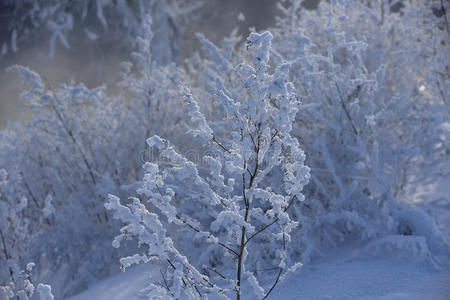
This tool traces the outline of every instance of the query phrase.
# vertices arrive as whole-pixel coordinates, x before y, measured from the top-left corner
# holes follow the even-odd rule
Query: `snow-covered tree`
[[[305,155],[291,132],[300,101],[294,93],[292,84],[287,81],[289,64],[279,64],[273,72],[268,71],[272,37],[271,33],[252,33],[247,40],[247,49],[253,53],[253,62],[240,64],[236,68],[240,78],[243,98],[234,99],[223,90],[216,95],[222,117],[211,121],[207,120],[189,90],[184,91],[188,113],[193,124],[190,132],[201,141],[207,154],[198,161],[191,161],[166,140],[156,135],[146,141],[150,146],[156,148],[159,154],[159,160],[144,164],[145,174],[141,185],[137,191],[141,198],[133,197],[127,206],[121,204],[116,196],[109,197],[106,207],[115,210],[115,217],[127,223],[112,244],[117,248],[123,240],[135,238],[140,246],[145,245],[139,254],[121,259],[122,266],[127,267],[133,264],[158,260],[165,266],[160,283],[151,284],[144,292],[147,296],[197,299],[212,292],[228,299],[234,292],[238,300],[242,294],[255,295],[259,298],[267,297],[279,281],[301,265],[290,260],[288,250],[291,240],[290,235],[298,223],[291,218],[291,205],[304,199],[302,191],[309,178],[309,168],[304,165]],[[271,267],[275,269],[272,283],[260,285],[260,271]],[[182,234],[194,239],[196,245],[180,241],[180,231],[174,231],[173,226],[182,228]]]

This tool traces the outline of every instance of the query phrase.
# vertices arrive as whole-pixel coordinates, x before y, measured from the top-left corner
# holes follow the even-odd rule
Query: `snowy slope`
[[[350,246],[335,251],[319,263],[304,267],[281,284],[273,292],[270,299],[381,299],[432,299],[441,300],[450,299],[450,268],[444,267],[437,269],[432,267],[424,261],[408,257],[399,257],[394,255],[387,257],[378,257],[369,255],[362,252],[363,247]],[[136,299],[137,292],[145,286],[150,267],[142,266],[110,278],[99,283],[88,290],[70,299],[75,300],[105,299],[112,300],[129,300]],[[153,270],[152,274],[157,274],[158,270]]]
[[[137,267],[131,268],[124,272],[113,276],[96,284],[89,289],[75,296],[70,298],[70,300],[99,299],[117,300],[122,299],[135,299],[137,292],[145,287],[149,280],[148,274],[151,270],[150,265],[142,265]]]
[[[392,257],[384,258],[367,256],[352,258],[354,251],[348,249],[333,255],[332,259],[317,265],[303,268],[297,276],[288,279],[274,291],[273,299],[437,299],[450,299],[450,272],[449,268],[435,269],[424,262],[407,257],[400,258]]]

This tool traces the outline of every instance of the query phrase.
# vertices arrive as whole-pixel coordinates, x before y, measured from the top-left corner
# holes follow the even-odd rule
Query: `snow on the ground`
[[[358,250],[346,249],[339,251],[322,263],[310,266],[306,266],[297,274],[288,279],[275,290],[272,299],[399,299],[432,299],[441,300],[450,299],[450,268],[435,269],[425,262],[409,257],[400,257],[392,256],[388,257],[361,255]]]
[[[408,299],[441,300],[450,299],[450,267],[433,268],[426,261],[414,258],[394,255],[388,256],[374,256],[364,252],[362,246],[357,247],[353,246],[339,249],[333,252],[319,263],[303,267],[298,272],[276,287],[269,299],[295,300],[300,299]],[[104,299],[111,300],[129,300],[136,299],[137,294],[149,280],[148,273],[158,274],[158,270],[153,270],[148,266],[141,266],[117,275],[98,283],[88,290],[69,299],[76,300]],[[255,299],[251,297],[242,297],[246,299]]]
[[[450,300],[450,253],[441,253],[439,257],[437,267],[426,258],[415,257],[401,251],[390,253],[374,254],[367,251],[365,245],[347,245],[330,251],[328,255],[314,264],[306,265],[275,288],[269,299],[296,300],[333,299],[367,299],[444,300]],[[159,266],[144,265],[129,269],[125,272],[118,274],[96,284],[86,291],[69,299],[72,300],[130,300],[137,299],[138,292],[151,281],[150,274],[154,279],[159,277]],[[415,204],[431,214],[437,223],[441,234],[448,242],[450,239],[450,202],[447,195],[442,198],[435,198],[423,203]],[[255,299],[252,295],[243,299]],[[446,185],[440,185],[441,190]]]
[[[146,286],[149,281],[149,273],[153,271],[150,265],[141,265],[127,270],[126,272],[120,273],[104,280],[96,284],[87,290],[70,298],[70,300],[103,300],[101,299],[110,300],[129,300],[136,299],[138,292]]]

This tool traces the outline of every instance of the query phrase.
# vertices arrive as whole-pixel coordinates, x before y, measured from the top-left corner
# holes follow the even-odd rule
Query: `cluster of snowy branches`
[[[303,102],[293,131],[307,154],[306,164],[311,168],[311,180],[305,191],[306,201],[295,207],[295,213],[304,230],[297,232],[295,250],[301,253],[302,261],[306,262],[326,249],[350,238],[371,239],[388,234],[404,234],[393,215],[416,187],[433,181],[436,177],[445,175],[445,162],[448,157],[448,127],[449,114],[448,99],[449,79],[447,22],[435,13],[441,7],[439,3],[404,3],[400,11],[393,11],[386,1],[381,1],[379,6],[368,7],[363,3],[320,4],[317,11],[303,10],[300,1],[286,1],[279,6],[282,13],[275,28],[270,29],[274,34],[272,58],[274,64],[285,62],[290,64],[289,78]],[[237,58],[245,56],[236,46],[239,40],[234,34],[224,40],[224,47],[219,49],[199,34],[207,59],[195,57],[188,62],[189,71],[194,74],[197,87],[206,85],[211,92],[224,90],[238,99],[240,85],[233,66]],[[197,93],[202,98],[203,90]]]
[[[305,156],[297,140],[291,135],[292,127],[300,103],[293,91],[292,83],[286,82],[289,66],[285,64],[279,65],[271,75],[267,73],[272,36],[268,31],[261,34],[252,33],[248,39],[248,48],[256,49],[252,64],[241,63],[237,68],[245,98],[233,99],[222,90],[217,95],[221,113],[216,121],[207,121],[192,95],[187,91],[185,96],[189,117],[197,126],[190,131],[194,137],[198,137],[209,150],[210,155],[203,157],[206,165],[203,169],[182,155],[167,141],[155,135],[146,142],[159,150],[165,164],[146,163],[144,179],[137,192],[163,216],[162,223],[158,214],[150,213],[138,198],[133,198],[129,207],[121,205],[117,197],[110,195],[107,208],[116,210],[115,217],[127,223],[113,243],[118,248],[122,239],[137,238],[139,245],[146,245],[145,252],[122,259],[121,264],[126,267],[134,263],[147,262],[155,259],[167,263],[162,273],[164,284],[150,286],[145,292],[147,297],[166,297],[196,299],[207,293],[214,293],[227,298],[231,292],[236,293],[238,300],[244,291],[242,282],[249,283],[259,298],[266,298],[278,281],[300,265],[291,262],[287,252],[291,239],[290,234],[299,224],[290,218],[289,208],[296,202],[304,200],[302,190],[309,178],[309,170],[304,164]],[[177,249],[178,241],[168,236],[165,227],[172,223],[184,228],[198,244],[194,249],[189,249],[184,245]],[[260,285],[253,269],[278,268],[274,283],[266,288]]]
[[[108,96],[104,87],[92,89],[73,82],[54,88],[36,73],[22,66],[13,67],[22,77],[27,88],[22,96],[24,105],[33,112],[33,120],[25,127],[13,124],[0,133],[1,204],[2,239],[0,263],[9,267],[0,273],[0,283],[6,296],[21,292],[32,293],[29,262],[36,262],[35,274],[40,282],[50,282],[56,273],[60,280],[51,284],[56,295],[66,296],[113,272],[119,257],[122,268],[141,263],[151,263],[160,268],[160,279],[154,279],[142,293],[142,297],[197,299],[213,294],[226,298],[252,295],[263,299],[289,274],[345,240],[367,240],[369,252],[384,248],[411,249],[414,254],[430,257],[449,250],[430,218],[401,202],[420,184],[427,183],[444,174],[443,164],[448,157],[449,109],[448,23],[435,11],[441,7],[439,2],[404,1],[401,8],[393,10],[388,1],[380,1],[378,7],[359,1],[321,2],[317,11],[304,11],[299,0],[279,2],[281,13],[274,28],[262,33],[251,33],[244,44],[235,30],[218,47],[198,33],[203,52],[177,66],[175,57],[163,57],[174,37],[166,30],[164,39],[157,38],[161,23],[153,17],[140,19],[133,62],[122,63],[123,71],[119,95]],[[99,2],[103,12],[108,11],[110,2]],[[38,285],[37,291],[50,291],[47,286]]]
[[[25,248],[31,246],[29,236],[34,233],[30,232],[28,219],[23,218],[23,212],[28,203],[26,198],[22,197],[18,202],[14,190],[10,188],[8,174],[5,170],[0,169],[0,222],[2,226],[0,230],[0,241],[2,246],[3,254],[5,258],[2,262],[2,267],[0,270],[0,278],[6,278],[5,283],[0,286],[0,299],[6,299],[15,298],[27,300],[31,298],[36,290],[41,300],[53,300],[50,286],[39,283],[36,287],[32,280],[32,270],[35,265],[34,263],[28,263],[25,270],[20,269],[20,265]],[[47,211],[51,211],[51,203],[46,202],[46,207]]]
[[[178,94],[176,87],[182,82],[183,72],[174,65],[156,66],[148,47],[151,36],[147,30],[147,38],[139,40],[140,48],[135,54],[135,66],[131,63],[124,63],[123,81],[119,83],[123,93],[115,98],[108,97],[103,87],[90,90],[82,84],[70,83],[53,88],[49,82],[25,67],[15,66],[11,68],[21,75],[27,88],[22,95],[24,108],[33,112],[33,120],[24,129],[19,125],[13,125],[1,132],[1,166],[9,172],[9,193],[12,203],[18,199],[29,203],[15,220],[28,223],[24,226],[27,232],[22,235],[20,226],[6,230],[8,234],[21,236],[9,239],[6,247],[17,247],[13,252],[25,259],[39,263],[35,268],[47,279],[59,270],[61,274],[58,293],[69,294],[86,287],[89,282],[100,279],[115,269],[109,262],[117,255],[110,246],[110,241],[114,236],[115,230],[103,204],[106,194],[125,191],[138,181],[141,165],[146,156],[145,141],[148,136],[164,130],[164,135],[175,135],[183,125],[168,121],[176,116],[177,106],[174,102]],[[145,26],[149,30],[150,22]]]
[[[397,200],[408,198],[407,189],[433,180],[444,172],[443,167],[448,150],[448,134],[442,129],[449,117],[448,96],[449,85],[448,46],[448,24],[433,14],[433,8],[440,7],[439,3],[412,2],[404,1],[400,12],[394,14],[387,1],[383,1],[369,9],[364,3],[331,6],[321,5],[316,13],[299,9],[299,1],[292,1],[287,8],[281,7],[285,15],[278,20],[279,25],[274,32],[279,42],[277,52],[283,60],[291,61],[291,80],[298,89],[297,93],[303,97],[305,105],[299,114],[298,135],[307,154],[307,164],[312,168],[312,179],[306,192],[308,207],[302,208],[306,214],[313,214],[319,221],[315,223],[312,236],[324,238],[326,242],[333,245],[335,241],[344,239],[346,235],[359,231],[365,238],[397,232],[392,215],[400,204]]]

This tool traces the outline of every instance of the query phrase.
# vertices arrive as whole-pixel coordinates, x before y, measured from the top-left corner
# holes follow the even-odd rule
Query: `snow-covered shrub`
[[[51,280],[50,275],[58,270],[64,270],[59,279],[63,286],[55,286],[58,295],[64,287],[64,293],[69,293],[80,287],[81,282],[87,279],[89,274],[99,272],[95,268],[105,269],[99,265],[90,264],[86,261],[108,261],[107,248],[101,247],[101,235],[108,235],[107,226],[101,226],[109,216],[96,203],[102,200],[98,198],[97,191],[105,176],[101,168],[108,160],[107,154],[95,152],[101,144],[104,138],[107,133],[104,122],[106,102],[102,89],[89,90],[82,85],[71,84],[62,86],[56,90],[46,87],[39,75],[23,67],[16,67],[31,88],[23,95],[25,103],[34,113],[34,120],[29,124],[27,129],[10,127],[1,133],[0,161],[2,167],[8,170],[16,194],[30,199],[24,213],[29,216],[29,228],[36,232],[32,237],[32,248],[16,239],[17,246],[23,245],[24,249],[16,252],[21,256],[21,261],[36,261],[36,274],[39,279]],[[82,280],[69,280],[67,273]],[[108,189],[115,188],[112,184]]]
[[[289,78],[303,102],[292,132],[299,140],[307,155],[307,165],[311,167],[311,182],[305,189],[306,201],[292,208],[303,230],[296,231],[295,250],[305,262],[325,248],[347,239],[357,238],[370,239],[389,234],[396,234],[394,215],[414,187],[431,181],[445,172],[443,163],[448,155],[449,132],[443,129],[449,121],[449,108],[446,104],[448,96],[448,56],[445,23],[434,13],[438,2],[406,1],[399,10],[388,5],[388,1],[379,1],[380,6],[357,1],[320,2],[318,10],[308,11],[303,8],[299,0],[279,2],[281,15],[272,31],[274,35],[271,66],[287,61],[290,65]],[[188,62],[188,70],[195,78],[193,91],[201,106],[213,116],[218,112],[208,108],[209,98],[223,89],[235,99],[240,99],[241,92],[239,76],[234,71],[233,64],[247,55],[236,47],[240,39],[234,32],[219,49],[201,35],[197,35],[203,47],[203,56],[196,56]]]
[[[444,239],[435,221],[426,213],[417,209],[406,209],[394,214],[394,218],[397,229],[397,234],[405,236],[410,235],[423,237],[425,239],[429,249],[436,253],[446,253],[450,248],[446,241]]]
[[[446,240],[433,219],[429,215],[422,211],[417,209],[405,209],[394,214],[394,226],[395,230],[391,234],[371,242],[366,246],[365,251],[369,253],[373,253],[377,254],[389,252],[396,252],[402,255],[424,258],[434,266],[439,268],[442,261],[449,252],[450,246]]]
[[[380,1],[380,5],[368,5],[358,1],[339,1],[339,5],[322,1],[317,11],[308,11],[301,8],[300,1],[293,0],[280,7],[283,14],[273,31],[275,35],[274,46],[279,59],[291,62],[290,79],[304,100],[304,104],[299,114],[298,128],[293,131],[307,154],[307,163],[311,168],[311,182],[305,191],[307,200],[302,205],[300,215],[312,218],[308,226],[314,240],[333,244],[354,233],[366,238],[395,233],[393,216],[400,205],[399,201],[407,197],[406,187],[422,184],[440,175],[448,141],[442,129],[443,123],[449,120],[449,110],[442,87],[449,83],[445,75],[448,69],[448,53],[443,52],[447,47],[437,47],[436,43],[446,43],[446,30],[437,25],[443,21],[433,15],[432,4],[421,1],[404,1],[401,10],[397,12],[390,8],[387,1]]]
[[[27,205],[27,198],[22,197],[18,203],[14,193],[17,191],[10,187],[9,182],[8,173],[4,170],[0,168],[0,224],[2,224],[0,231],[0,237],[1,255],[0,264],[2,267],[0,270],[0,299],[12,299],[17,296],[20,299],[30,299],[34,293],[36,288],[40,297],[41,300],[52,300],[51,287],[40,283],[35,287],[31,277],[31,273],[34,263],[28,263],[25,270],[21,270],[22,256],[27,250],[27,247],[32,246],[32,240],[35,233],[30,227],[30,222],[24,210]]]
[[[175,118],[183,109],[174,104],[179,94],[178,87],[182,83],[183,73],[175,64],[164,65],[155,62],[150,51],[152,36],[149,19],[147,19],[143,38],[138,39],[140,47],[135,54],[135,66],[129,63],[123,64],[127,69],[133,68],[133,72],[125,72],[123,81],[119,86],[122,92],[114,97],[109,97],[104,87],[89,89],[85,85],[72,82],[53,88],[50,83],[31,70],[20,66],[13,67],[24,79],[26,90],[21,97],[24,107],[33,113],[33,120],[24,128],[19,125],[12,125],[0,133],[0,167],[8,170],[10,195],[29,200],[16,220],[28,222],[27,228],[30,232],[22,235],[20,227],[11,228],[10,232],[16,248],[19,264],[30,261],[36,262],[36,275],[39,280],[51,281],[56,296],[66,296],[86,287],[88,283],[112,273],[118,267],[109,263],[127,252],[124,246],[122,254],[115,252],[109,245],[115,231],[108,214],[103,205],[107,193],[125,194],[138,180],[142,164],[149,152],[144,152],[146,139],[156,133],[168,138],[176,136],[184,122],[169,122],[168,114]],[[18,209],[18,205],[11,202],[11,209]],[[22,241],[18,235],[28,237]],[[56,273],[58,284],[54,282]]]
[[[153,58],[151,47],[155,39],[152,28],[152,19],[148,16],[143,24],[144,35],[137,40],[138,48],[132,55],[132,62],[122,62],[123,73],[121,82],[117,85],[121,88],[120,105],[121,120],[127,123],[121,124],[116,134],[125,135],[122,140],[136,141],[136,144],[126,146],[135,151],[141,151],[146,148],[146,139],[154,134],[159,134],[166,138],[178,135],[180,129],[184,124],[182,109],[175,105],[176,99],[180,97],[179,87],[185,80],[186,74],[183,70],[173,63],[162,66]],[[143,153],[142,159],[139,163],[148,160],[151,153]],[[123,159],[124,163],[130,154],[126,153]]]
[[[185,91],[185,100],[192,125],[191,133],[201,142],[206,153],[199,161],[191,161],[166,140],[156,135],[146,141],[150,146],[156,148],[159,154],[159,160],[144,164],[145,176],[138,190],[139,198],[133,197],[128,205],[122,205],[118,197],[110,195],[106,208],[115,210],[115,217],[126,223],[112,244],[117,248],[123,240],[135,239],[142,249],[138,254],[120,259],[124,268],[136,263],[159,261],[164,265],[161,282],[152,284],[143,293],[147,296],[197,299],[207,294],[217,294],[227,299],[235,293],[238,300],[242,294],[265,298],[280,280],[301,265],[291,260],[288,250],[291,243],[291,232],[299,225],[291,217],[291,206],[304,199],[302,191],[309,178],[309,168],[304,165],[305,156],[299,145],[298,140],[291,135],[292,127],[300,102],[293,92],[293,85],[287,81],[289,64],[280,64],[270,73],[269,64],[272,35],[268,32],[250,34],[246,44],[253,56],[252,63],[240,63],[236,68],[240,81],[242,91],[238,100],[222,89],[216,96],[217,104],[216,118],[211,121],[207,120],[189,91]],[[272,267],[273,274],[263,272]]]
[[[0,300],[16,299],[25,300],[32,299],[49,300],[53,300],[54,298],[51,290],[51,286],[40,283],[36,285],[32,279],[32,270],[35,264],[33,263],[28,263],[25,270],[20,271],[16,273],[11,273],[11,281],[5,285],[0,285]]]

